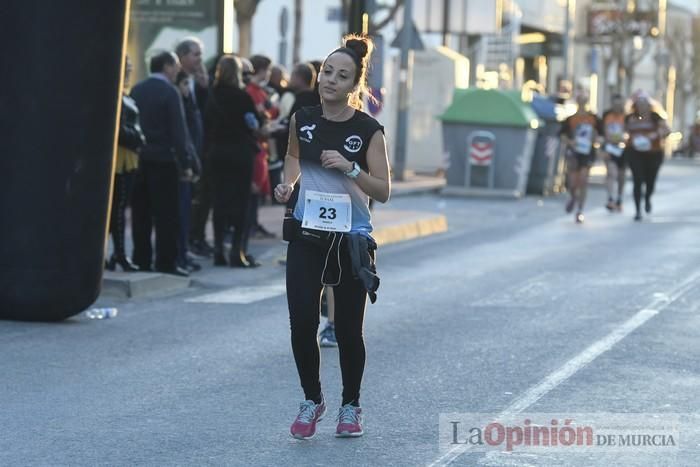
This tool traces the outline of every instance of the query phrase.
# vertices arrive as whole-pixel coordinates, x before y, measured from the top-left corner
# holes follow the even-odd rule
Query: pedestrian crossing
[[[235,287],[216,292],[193,297],[185,300],[186,302],[191,303],[218,304],[249,304],[280,296],[286,294],[286,286],[284,281],[278,281],[271,284],[255,286],[245,286]]]

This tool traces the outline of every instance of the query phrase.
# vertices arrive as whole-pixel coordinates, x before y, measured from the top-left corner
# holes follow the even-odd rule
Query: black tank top
[[[356,110],[353,116],[346,121],[338,122],[327,120],[322,117],[322,106],[313,107],[304,107],[295,113],[297,135],[299,140],[300,159],[309,161],[314,160],[320,163],[320,155],[323,150],[336,150],[351,162],[357,162],[363,170],[368,171],[366,155],[370,140],[378,130],[383,132],[384,128],[373,118],[362,111]]]
[[[320,157],[323,150],[336,150],[351,162],[357,162],[363,170],[368,171],[367,158],[367,149],[371,139],[377,131],[383,131],[383,127],[373,118],[361,111],[356,111],[350,119],[342,122],[329,121],[321,116],[322,111],[321,106],[303,108],[295,113],[296,133],[299,143],[299,154],[301,169],[301,176],[299,197],[294,210],[294,217],[298,220],[303,220],[305,192],[309,190],[326,193],[346,193],[350,195],[352,206],[352,224],[350,232],[369,236],[373,229],[368,204],[369,198],[357,185],[354,181],[337,170],[325,169],[321,166]]]

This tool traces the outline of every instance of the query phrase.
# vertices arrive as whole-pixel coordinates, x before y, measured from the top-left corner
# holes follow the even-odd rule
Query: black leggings
[[[320,298],[323,287],[321,277],[326,259],[327,249],[305,240],[292,240],[288,247],[287,258],[286,281],[291,330],[292,347],[297,368],[306,399],[319,402],[321,397],[320,368],[320,352],[317,338],[320,310]],[[361,283],[352,276],[351,261],[344,244],[340,247],[340,262],[342,269],[340,284],[334,287],[335,309],[335,329],[338,345],[343,386],[342,403],[359,406],[360,389],[365,363],[365,349],[363,337],[363,323],[367,294]],[[335,247],[329,256],[326,281],[336,283],[338,275],[337,252]]]
[[[636,209],[639,213],[642,194],[642,185],[646,184],[645,195],[646,201],[649,202],[654,191],[656,179],[663,160],[663,152],[659,151],[647,152],[638,152],[634,150],[630,150],[628,154],[629,164],[633,177],[634,187],[633,192]]]

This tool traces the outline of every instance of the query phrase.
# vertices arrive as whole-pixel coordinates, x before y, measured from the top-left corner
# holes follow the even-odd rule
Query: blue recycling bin
[[[563,165],[559,164],[560,150],[560,139],[558,134],[560,125],[555,109],[556,103],[549,98],[539,95],[535,95],[531,103],[532,108],[540,120],[530,171],[528,176],[527,189],[527,194],[547,195],[558,191],[557,187],[563,184]]]

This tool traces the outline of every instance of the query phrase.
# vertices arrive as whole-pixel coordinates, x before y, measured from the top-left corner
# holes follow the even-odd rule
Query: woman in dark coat
[[[231,223],[235,229],[232,247],[228,257],[228,264],[234,267],[252,267],[258,264],[245,250],[250,221],[247,208],[250,200],[254,157],[257,151],[256,134],[259,126],[259,122],[255,106],[249,95],[242,89],[241,66],[239,58],[231,55],[224,55],[218,62],[213,85],[207,104],[204,117],[205,137],[205,151],[211,164],[214,199],[213,217],[215,246],[214,265],[227,265],[223,244],[224,234]]]
[[[115,270],[117,264],[127,273],[140,270],[125,254],[125,212],[130,200],[134,177],[138,166],[138,152],[145,143],[145,138],[139,123],[139,111],[134,100],[124,92],[122,96],[122,101],[114,186],[111,206],[110,231],[114,246],[113,252],[106,264],[107,270]],[[124,90],[128,89],[132,68],[132,64],[127,56],[125,65]]]

